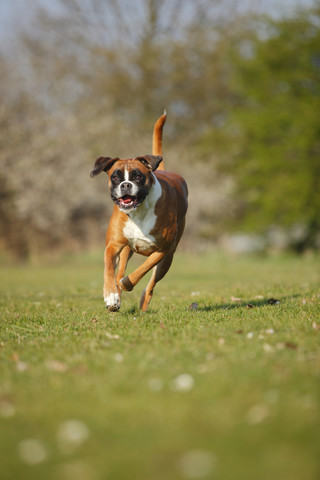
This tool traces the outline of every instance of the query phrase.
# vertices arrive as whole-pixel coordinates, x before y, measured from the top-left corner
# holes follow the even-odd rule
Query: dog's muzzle
[[[144,198],[139,195],[139,191],[134,183],[126,181],[123,181],[119,186],[112,194],[112,198],[115,204],[119,206],[122,211],[128,211],[137,208],[142,202]]]

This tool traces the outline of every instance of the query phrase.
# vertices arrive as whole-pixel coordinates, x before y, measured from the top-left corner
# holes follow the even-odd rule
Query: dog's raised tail
[[[156,122],[154,126],[153,136],[152,153],[153,155],[157,155],[162,156],[162,134],[164,125],[166,121],[167,116],[166,109],[163,114],[159,118]],[[157,169],[158,170],[163,170],[165,169],[164,162],[162,159]]]

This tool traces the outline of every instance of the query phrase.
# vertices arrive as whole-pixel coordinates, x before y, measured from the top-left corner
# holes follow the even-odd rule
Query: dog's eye
[[[111,177],[113,183],[115,183],[115,184],[120,182],[120,178],[116,175],[113,175],[112,178]]]
[[[123,174],[119,168],[112,173],[111,178],[112,183],[116,185],[120,183],[123,179]]]
[[[133,171],[132,176],[132,180],[136,181],[140,181],[144,178],[142,174],[138,171]]]

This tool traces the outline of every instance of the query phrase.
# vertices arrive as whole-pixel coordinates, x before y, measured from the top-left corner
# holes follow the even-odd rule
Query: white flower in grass
[[[55,360],[48,360],[46,363],[46,367],[51,371],[63,373],[67,371],[68,369],[67,365],[59,361]]]
[[[25,372],[28,368],[28,364],[19,360],[16,363],[16,368],[18,372]]]
[[[159,378],[151,378],[150,380],[149,378],[148,386],[150,391],[157,392],[161,391],[163,387],[163,381]]]
[[[173,391],[182,392],[188,392],[193,389],[194,385],[194,381],[193,377],[189,374],[181,374],[171,381],[170,386]]]
[[[0,402],[0,414],[2,418],[9,418],[14,416],[16,412],[14,405],[9,401],[8,400],[4,400]]]
[[[258,404],[251,407],[247,414],[247,419],[250,424],[255,425],[260,423],[264,421],[268,415],[269,411],[267,406],[262,404]]]
[[[108,332],[105,332],[106,337],[110,339],[119,339],[120,337],[120,336],[116,334],[112,334]]]
[[[122,363],[124,358],[122,354],[120,353],[116,353],[114,356],[114,360],[118,363]]]
[[[266,333],[270,335],[270,334],[274,334],[274,329],[270,328],[268,329],[266,329]]]
[[[184,477],[192,479],[202,478],[206,477],[212,473],[214,469],[216,460],[214,455],[210,452],[202,450],[191,450],[184,453],[179,459],[177,463],[177,469]]]
[[[273,351],[273,347],[269,344],[268,343],[264,343],[263,346],[264,351],[268,352],[268,353]]]
[[[58,429],[57,438],[58,444],[62,452],[67,453],[71,453],[79,447],[89,438],[90,434],[89,430],[85,423],[79,420],[75,419],[70,419],[65,421],[60,424]]]
[[[20,459],[26,464],[31,465],[35,465],[43,462],[48,458],[48,453],[44,443],[36,439],[29,438],[22,441],[18,444],[18,451]]]

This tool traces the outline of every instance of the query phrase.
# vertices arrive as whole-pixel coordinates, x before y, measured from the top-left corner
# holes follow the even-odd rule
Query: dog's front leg
[[[129,260],[133,254],[133,252],[129,246],[125,246],[122,250],[119,256],[119,261],[118,270],[116,276],[116,282],[118,287],[118,291],[121,297],[121,288],[119,287],[120,281],[124,276],[126,270],[127,264]]]
[[[131,291],[144,275],[149,271],[162,260],[166,253],[160,252],[153,252],[148,258],[145,262],[132,273],[124,278],[120,280],[120,284],[119,285],[122,290]]]
[[[104,256],[104,287],[103,291],[104,299],[106,307],[109,311],[119,311],[121,302],[120,296],[116,282],[115,276],[115,272],[119,259],[119,255],[123,246],[120,246],[117,244],[109,242],[106,246]]]

